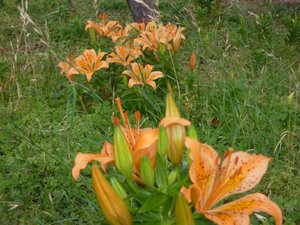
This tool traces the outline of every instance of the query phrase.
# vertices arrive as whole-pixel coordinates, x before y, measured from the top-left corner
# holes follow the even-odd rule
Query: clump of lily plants
[[[221,157],[213,147],[200,141],[190,121],[182,118],[173,98],[170,82],[178,81],[173,55],[178,51],[181,43],[185,38],[183,32],[185,28],[169,23],[165,25],[153,22],[145,23],[130,23],[123,27],[119,21],[107,21],[107,15],[102,15],[99,23],[88,20],[86,27],[92,42],[98,50],[92,49],[86,49],[83,54],[74,58],[70,55],[63,61],[58,64],[62,73],[72,82],[78,74],[85,75],[89,82],[101,69],[113,69],[113,74],[110,81],[114,91],[118,82],[123,82],[128,88],[139,87],[144,88],[149,86],[155,91],[159,85],[155,82],[160,78],[166,79],[165,86],[160,89],[167,89],[165,114],[156,128],[141,128],[141,115],[139,111],[134,113],[135,122],[130,119],[128,112],[123,109],[119,96],[115,100],[120,115],[113,118],[115,127],[113,137],[113,143],[104,142],[100,153],[83,153],[79,152],[76,156],[72,174],[75,180],[79,179],[81,170],[85,169],[90,162],[95,162],[92,167],[92,184],[98,202],[107,221],[113,225],[122,225],[141,224],[184,225],[207,224],[208,220],[220,225],[245,225],[250,224],[250,215],[258,211],[266,213],[274,217],[276,225],[282,225],[282,213],[279,207],[265,195],[260,193],[249,194],[239,199],[229,197],[247,192],[255,187],[261,180],[266,171],[271,158],[261,155],[230,149]],[[109,38],[113,44],[113,51],[102,51],[107,46],[102,42],[104,38]],[[196,54],[192,53],[189,62],[190,71],[194,72],[196,65]],[[188,79],[188,86],[193,87],[193,79]]]
[[[166,52],[172,54],[178,51],[181,43],[185,38],[183,33],[184,28],[171,23],[165,25],[161,24],[157,24],[153,21],[147,24],[143,23],[128,23],[123,28],[119,21],[107,21],[107,15],[102,14],[100,18],[100,23],[93,22],[92,20],[88,20],[85,28],[89,33],[93,44],[98,48],[98,52],[93,49],[87,49],[80,55],[75,58],[70,54],[65,61],[61,61],[58,65],[61,69],[61,74],[66,76],[71,81],[75,80],[75,75],[84,74],[89,82],[92,80],[92,76],[102,69],[109,69],[114,64],[120,68],[120,74],[129,77],[129,82],[127,78],[121,79],[130,87],[137,85],[142,86],[149,85],[154,89],[158,88],[154,80],[164,77],[165,72],[159,71],[154,71],[154,64],[160,65],[167,55]],[[106,43],[103,42],[104,37],[110,39],[113,43],[113,50],[107,47]],[[168,74],[171,70],[165,69]],[[103,51],[104,48],[110,51]],[[167,76],[173,76],[171,73]],[[114,70],[117,70],[114,66]]]
[[[156,128],[140,128],[141,116],[139,112],[135,112],[135,127],[129,120],[128,114],[122,107],[120,98],[115,98],[119,110],[122,124],[116,116],[114,120],[115,128],[113,138],[113,143],[104,142],[101,153],[77,153],[72,173],[75,180],[79,178],[81,170],[86,168],[89,162],[95,161],[99,163],[101,169],[94,163],[92,169],[92,183],[100,207],[108,222],[113,225],[148,224],[175,224],[180,225],[207,224],[204,222],[210,220],[219,225],[245,225],[250,224],[250,215],[258,211],[266,213],[274,217],[276,225],[282,225],[282,213],[279,207],[263,193],[255,193],[249,194],[239,199],[227,202],[229,196],[244,193],[254,188],[261,180],[266,171],[271,158],[259,154],[253,154],[243,151],[235,151],[231,148],[221,157],[213,147],[200,141],[190,121],[181,117],[170,90],[166,98],[166,113]],[[113,177],[110,170],[114,170]]]

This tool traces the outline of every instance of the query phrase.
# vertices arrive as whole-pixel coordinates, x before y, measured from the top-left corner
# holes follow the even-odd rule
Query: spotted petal
[[[232,225],[237,224],[250,225],[249,217],[253,212],[260,211],[267,213],[271,215],[275,218],[276,225],[282,225],[282,213],[279,207],[272,201],[266,196],[260,193],[254,193],[256,194],[251,194],[244,197],[238,200],[229,203],[208,211],[204,213],[207,219],[211,220],[219,225]]]
[[[200,205],[200,211],[202,211],[213,187],[215,177],[217,172],[218,166],[216,159],[218,159],[218,155],[216,151],[210,146],[205,144],[201,144],[201,143],[195,140],[190,138],[186,138],[185,144],[188,149],[190,149],[191,158],[193,162],[190,167],[189,174],[192,182],[197,185],[200,189],[201,193],[201,198],[199,203]]]
[[[265,173],[267,169],[270,158],[260,155],[251,154],[244,152],[236,152],[226,157],[222,164],[219,174],[218,178],[216,180],[213,191],[206,204],[206,208],[210,208],[216,203],[226,197],[233,194],[246,192],[251,189],[259,183],[262,177]]]

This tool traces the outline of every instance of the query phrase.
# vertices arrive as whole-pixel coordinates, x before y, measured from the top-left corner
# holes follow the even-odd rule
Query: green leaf
[[[161,193],[155,193],[153,194],[147,198],[147,199],[140,209],[139,212],[140,213],[144,213],[152,210],[153,209],[158,208],[158,207],[163,205],[167,199],[167,196]]]
[[[167,173],[167,169],[165,160],[158,155],[157,157],[155,171],[155,180],[158,187],[161,188],[167,187],[168,181]]]

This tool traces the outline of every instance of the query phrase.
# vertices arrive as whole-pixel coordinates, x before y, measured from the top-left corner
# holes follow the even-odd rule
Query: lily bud
[[[142,180],[147,186],[152,187],[154,186],[154,172],[150,161],[147,157],[143,157],[141,163],[141,178]]]
[[[167,130],[169,147],[168,148],[168,157],[172,164],[176,166],[181,162],[183,154],[185,147],[184,142],[186,134],[185,127],[181,125],[177,124],[174,124],[169,126],[166,130]],[[176,117],[180,118],[180,115],[171,93],[170,91],[167,95],[166,106],[166,117]]]
[[[158,140],[157,151],[160,157],[164,158],[166,156],[168,148],[168,139],[167,132],[165,128],[161,126],[159,129],[159,135]]]
[[[133,161],[130,148],[129,147],[124,135],[120,127],[116,126],[115,128],[114,135],[115,159],[115,162],[116,166],[120,171],[126,179],[130,179],[132,177],[133,171]]]
[[[99,204],[102,209],[103,213],[110,224],[115,225],[132,225],[131,216],[128,209],[126,205],[123,201],[113,189],[108,182],[104,177],[97,167],[93,164],[92,171],[92,178],[93,188],[96,194],[97,200]]]
[[[195,70],[196,64],[196,54],[193,52],[191,55],[189,62],[189,67],[192,72]]]
[[[168,184],[171,185],[177,180],[179,173],[177,169],[174,170],[169,174],[168,179]]]
[[[173,39],[173,51],[176,52],[177,52],[181,43],[182,39],[182,29],[178,29]]]
[[[117,179],[113,177],[110,178],[112,179],[110,179],[112,187],[115,191],[121,198],[121,199],[125,199],[127,197],[127,193],[126,192]]]
[[[188,204],[182,194],[179,194],[176,200],[175,211],[176,225],[195,225],[195,224],[190,207],[189,208]]]

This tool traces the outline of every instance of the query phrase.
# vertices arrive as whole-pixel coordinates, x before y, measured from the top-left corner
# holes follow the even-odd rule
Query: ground
[[[95,19],[98,13],[107,12],[112,20],[131,21],[126,2],[121,0],[111,1],[74,1],[75,11],[70,8],[66,0],[47,1],[37,0],[27,2],[28,1],[0,1],[0,57],[0,181],[0,224],[100,224],[103,218],[92,192],[89,170],[84,171],[82,178],[77,182],[72,181],[71,173],[74,157],[78,151],[98,152],[104,140],[112,138],[113,126],[111,121],[112,101],[112,94],[103,89],[97,90],[82,78],[73,84],[60,74],[57,63],[71,53],[76,54],[91,46],[88,35],[83,29],[88,18]],[[300,203],[298,199],[300,180],[299,150],[300,146],[299,88],[300,84],[300,31],[299,8],[291,8],[281,5],[263,4],[258,7],[249,2],[242,4],[232,2],[222,5],[220,11],[216,11],[209,1],[200,0],[190,1],[175,0],[172,6],[166,1],[160,1],[160,9],[163,22],[169,21],[185,27],[186,38],[181,49],[179,66],[181,98],[177,98],[177,102],[184,117],[190,119],[195,126],[201,140],[214,146],[220,153],[231,147],[237,150],[245,150],[271,156],[273,160],[266,175],[261,183],[255,190],[269,195],[281,208],[284,214],[284,224],[296,225],[300,223]],[[191,52],[196,52],[198,58],[196,71],[192,74],[185,68]],[[146,111],[144,116],[146,125],[157,125],[158,119]],[[271,218],[262,224],[272,224]],[[128,109],[135,110],[135,106],[127,105]],[[160,114],[164,111],[162,103]],[[255,219],[252,224],[259,224]]]

